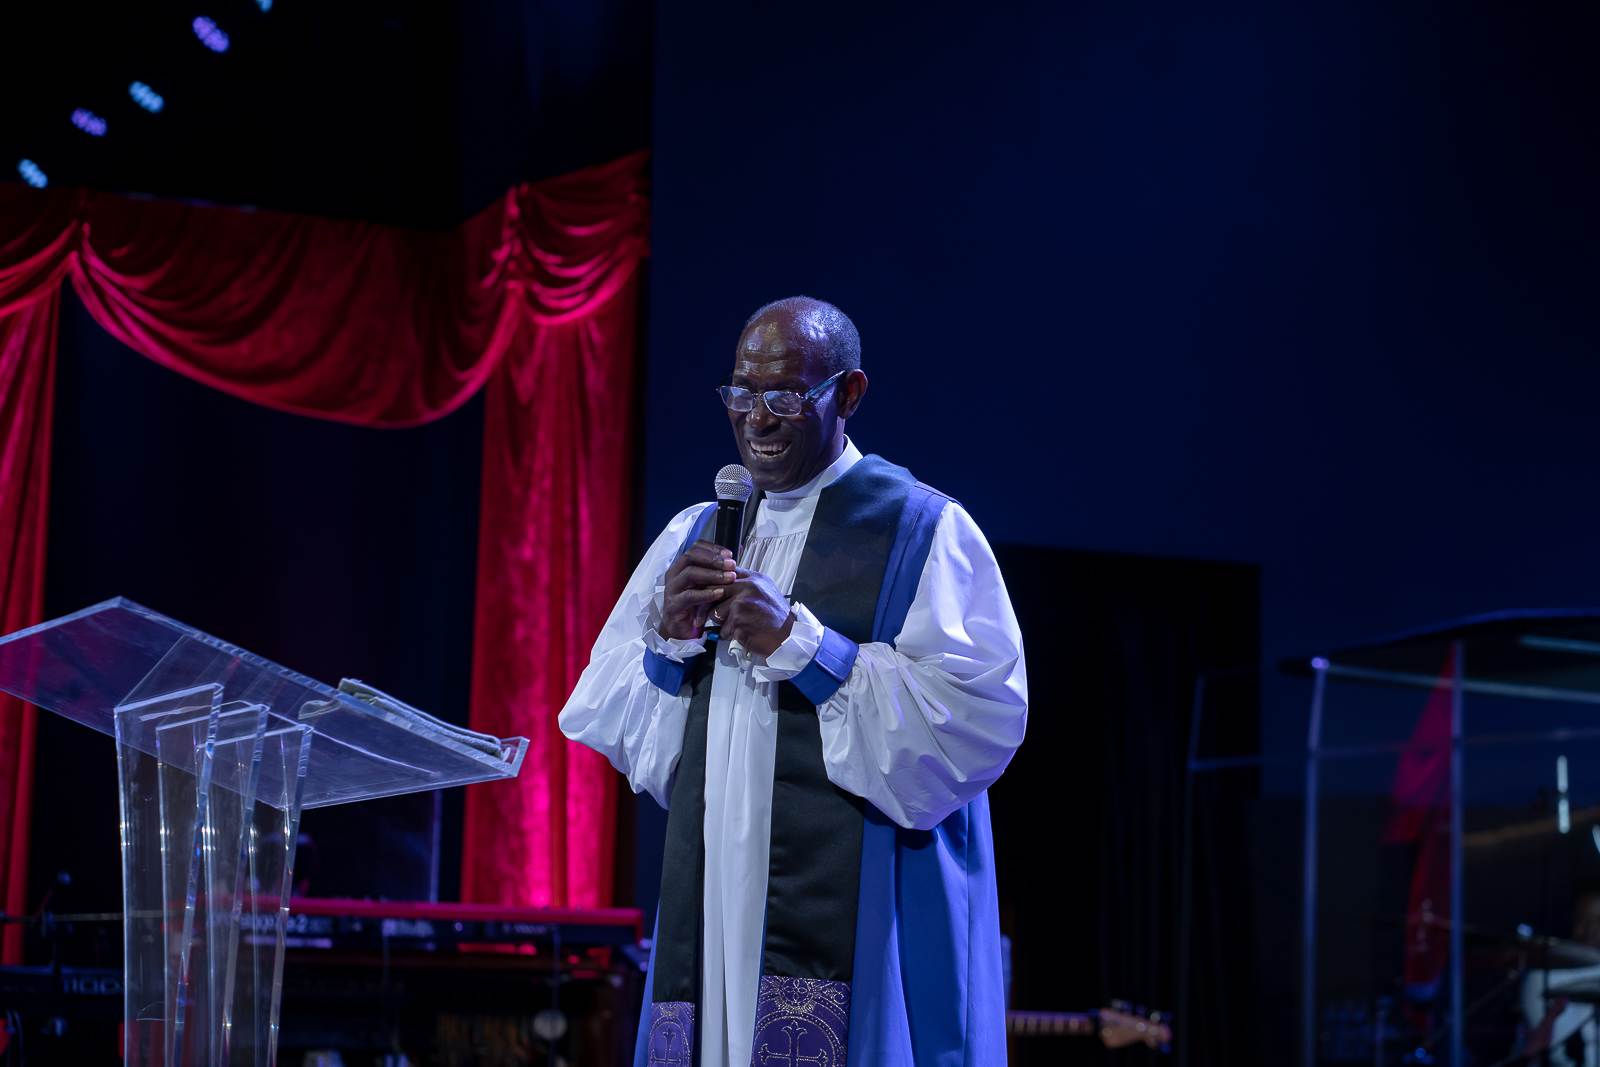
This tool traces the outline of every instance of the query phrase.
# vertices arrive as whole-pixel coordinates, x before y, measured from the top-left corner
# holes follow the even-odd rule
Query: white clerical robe
[[[942,512],[914,600],[894,643],[864,643],[847,681],[817,710],[828,777],[840,788],[864,798],[900,826],[927,830],[976,797],[1000,775],[1023,738],[1026,722],[1026,676],[1020,632],[992,551],[970,516],[953,501]],[[748,1067],[761,965],[779,685],[808,666],[821,640],[822,626],[804,605],[795,603],[796,622],[790,636],[764,663],[719,642],[708,711],[704,835],[705,850],[703,984],[699,1007],[701,1067]],[[632,576],[594,646],[591,661],[558,719],[565,735],[604,754],[638,792],[647,792],[665,808],[683,739],[690,696],[665,692],[647,680],[641,664],[645,647],[678,662],[704,650],[703,642],[670,640],[657,634],[665,573],[709,503],[680,512],[656,539]],[[766,575],[785,593],[790,593],[820,492],[862,458],[849,441],[839,459],[802,489],[764,495],[738,563]]]

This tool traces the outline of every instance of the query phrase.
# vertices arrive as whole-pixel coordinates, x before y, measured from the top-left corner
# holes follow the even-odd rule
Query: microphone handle
[[[717,512],[715,524],[715,543],[720,547],[728,549],[733,552],[736,560],[739,555],[744,503],[736,500],[718,500],[717,505]]]
[[[742,532],[744,504],[737,500],[719,499],[717,503],[717,513],[715,519],[715,544],[732,552],[736,561],[739,555]],[[708,617],[702,635],[708,640],[714,640],[719,636],[720,628],[716,621]]]

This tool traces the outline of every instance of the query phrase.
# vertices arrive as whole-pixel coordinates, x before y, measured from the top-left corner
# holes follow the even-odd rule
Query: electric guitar
[[[1012,1036],[1097,1036],[1107,1048],[1118,1049],[1141,1043],[1152,1049],[1167,1051],[1172,1039],[1172,1030],[1163,1012],[1139,1013],[1124,1004],[1089,1012],[1008,1011],[1007,1016],[1007,1031]]]

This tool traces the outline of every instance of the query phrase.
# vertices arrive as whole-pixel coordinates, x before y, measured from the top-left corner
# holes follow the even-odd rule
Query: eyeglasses
[[[758,395],[771,414],[782,417],[795,417],[801,414],[806,403],[817,400],[827,388],[849,371],[841,370],[802,394],[787,390],[770,390],[758,393],[743,387],[725,384],[717,388],[722,400],[730,411],[741,413],[753,411]]]

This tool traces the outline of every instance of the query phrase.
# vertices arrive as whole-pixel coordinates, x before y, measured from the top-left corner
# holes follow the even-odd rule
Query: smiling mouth
[[[749,450],[754,457],[764,460],[775,460],[785,455],[790,446],[789,442],[777,443],[759,443],[752,441],[746,441]]]

